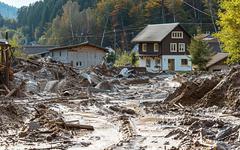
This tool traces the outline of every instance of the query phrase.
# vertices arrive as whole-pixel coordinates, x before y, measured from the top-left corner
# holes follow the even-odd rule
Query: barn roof
[[[72,45],[62,46],[50,49],[50,51],[54,51],[59,50],[68,49],[80,47],[85,46],[90,46],[95,47],[106,52],[107,52],[107,49],[103,47],[93,44],[92,44],[88,42],[83,42],[85,43],[75,44],[77,45]]]
[[[26,54],[31,55],[41,54],[48,53],[50,49],[55,48],[53,47],[57,47],[53,45],[26,45],[22,47],[22,51]]]
[[[227,58],[229,54],[227,53],[218,53],[213,56],[212,57],[208,63],[207,63],[206,67],[208,68],[223,60]]]

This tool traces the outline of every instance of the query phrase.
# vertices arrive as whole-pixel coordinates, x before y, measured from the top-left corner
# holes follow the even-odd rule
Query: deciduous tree
[[[220,30],[216,35],[220,40],[223,44],[223,49],[230,54],[228,61],[228,63],[239,63],[240,61],[240,1],[238,0],[222,0],[220,5],[221,9],[218,15],[219,15],[219,19],[218,23],[220,27]]]

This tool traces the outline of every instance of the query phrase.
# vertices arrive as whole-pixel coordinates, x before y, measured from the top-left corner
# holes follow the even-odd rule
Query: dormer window
[[[158,43],[154,43],[154,52],[159,52],[159,44]]]
[[[171,33],[171,37],[174,39],[182,39],[183,37],[183,32],[181,31],[174,31]]]
[[[148,44],[144,43],[142,45],[142,50],[143,52],[147,52],[147,45]]]

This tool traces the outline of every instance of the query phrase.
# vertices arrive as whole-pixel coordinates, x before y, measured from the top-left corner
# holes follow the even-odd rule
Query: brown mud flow
[[[13,69],[13,78],[9,83],[8,87],[1,86],[0,89],[1,98],[0,103],[0,149],[81,149],[90,150],[94,149],[99,150],[125,150],[130,149],[153,150],[170,149],[174,150],[217,149],[239,149],[240,113],[239,109],[240,91],[240,68],[237,66],[228,71],[211,73],[201,72],[196,72],[185,74],[173,74],[164,72],[155,74],[139,71],[138,68],[128,68],[128,73],[124,75],[119,74],[123,68],[110,68],[104,65],[87,68],[80,71],[65,65],[45,60],[30,60],[18,59]]]

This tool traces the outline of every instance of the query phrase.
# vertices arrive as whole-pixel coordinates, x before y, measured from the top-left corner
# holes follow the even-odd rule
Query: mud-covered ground
[[[233,67],[230,71],[213,73],[203,72],[193,72],[185,74],[174,73],[174,74],[164,72],[157,74],[152,74],[136,68],[123,68],[107,67],[105,64],[80,70],[75,70],[69,66],[50,61],[42,60],[37,61],[20,59],[16,66],[13,68],[14,72],[12,80],[9,87],[0,90],[0,149],[50,149],[125,150],[133,149],[134,150],[175,150],[218,149],[222,150],[235,149],[240,149],[240,118],[240,66]]]
[[[215,106],[206,107],[194,107],[186,105],[183,106],[178,100],[174,103],[163,102],[166,98],[182,85],[180,82],[173,79],[173,75],[158,75],[150,79],[148,83],[138,84],[116,84],[113,90],[91,92],[90,96],[87,98],[71,97],[57,97],[53,94],[52,96],[47,95],[43,96],[39,95],[37,99],[25,98],[13,99],[11,103],[5,100],[1,100],[0,111],[0,130],[1,134],[0,139],[0,149],[62,149],[111,150],[130,150],[128,149],[140,150],[191,149],[236,149],[240,148],[239,136],[240,120],[237,113],[234,115],[228,108]],[[75,123],[94,126],[94,130],[83,130],[62,126],[63,121],[65,123]]]

